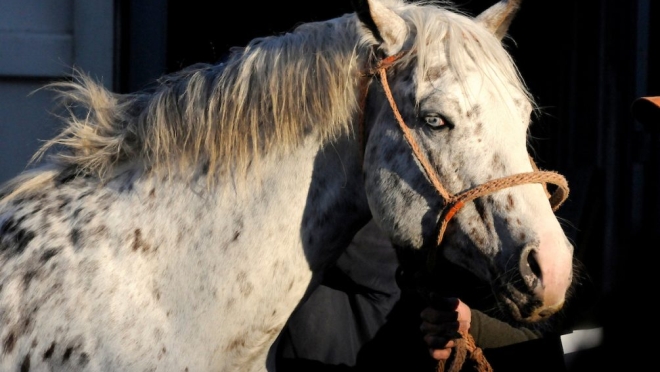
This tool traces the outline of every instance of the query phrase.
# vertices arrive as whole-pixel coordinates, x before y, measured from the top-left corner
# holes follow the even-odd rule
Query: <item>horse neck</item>
[[[307,193],[301,228],[301,235],[304,250],[313,271],[319,271],[335,260],[348,245],[357,231],[365,225],[371,217],[365,192],[362,174],[362,161],[360,149],[360,143],[351,136],[326,144],[320,148],[315,156],[309,188]]]
[[[314,272],[320,271],[337,258],[350,242],[353,236],[371,217],[362,180],[362,165],[359,143],[353,134],[343,135],[330,142],[319,142],[315,134],[311,132],[302,145],[286,153],[267,155],[256,163],[253,170],[249,170],[245,178],[217,184],[217,189],[209,191],[217,201],[217,215],[225,216],[229,210],[238,219],[242,220],[241,240],[249,239],[254,241],[247,244],[274,244],[280,246],[285,242],[303,250],[307,266]],[[227,225],[228,232],[237,231],[235,227]]]

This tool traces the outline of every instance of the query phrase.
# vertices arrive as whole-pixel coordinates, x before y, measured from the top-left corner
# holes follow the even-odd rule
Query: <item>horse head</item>
[[[368,200],[374,218],[398,249],[439,254],[490,283],[501,307],[517,321],[533,322],[547,318],[562,308],[571,285],[573,249],[553,211],[566,199],[568,190],[563,177],[555,173],[538,171],[528,153],[528,130],[535,105],[502,42],[519,2],[502,0],[474,18],[439,8],[426,8],[422,13],[402,2],[356,1],[358,16],[370,42],[374,47],[374,62],[366,69],[374,81],[369,87],[364,108],[365,127],[364,172]],[[560,195],[549,198],[546,183],[559,184]]]

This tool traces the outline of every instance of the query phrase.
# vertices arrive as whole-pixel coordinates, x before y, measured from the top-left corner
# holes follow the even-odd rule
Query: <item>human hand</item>
[[[456,346],[455,339],[463,337],[459,332],[465,333],[469,331],[471,319],[471,311],[469,307],[457,298],[438,297],[431,293],[431,305],[424,309],[421,313],[422,322],[420,329],[424,335],[424,340],[429,348],[429,351],[432,357],[437,360],[447,360],[451,354],[452,348]]]

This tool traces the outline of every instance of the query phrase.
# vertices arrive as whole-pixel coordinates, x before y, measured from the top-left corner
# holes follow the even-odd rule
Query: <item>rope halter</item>
[[[364,75],[369,78],[362,87],[360,122],[361,127],[360,136],[360,142],[365,143],[364,108],[369,85],[373,76],[378,76],[396,120],[413,152],[414,156],[422,166],[425,174],[433,186],[443,199],[443,205],[438,225],[438,234],[436,242],[436,248],[441,243],[449,221],[469,202],[479,197],[513,186],[530,183],[538,183],[542,184],[553,211],[557,210],[567,199],[569,192],[568,184],[564,176],[552,171],[545,171],[539,170],[532,158],[529,158],[533,168],[532,172],[521,173],[491,180],[482,184],[455,194],[450,194],[441,183],[437,174],[413,137],[409,127],[405,124],[394,99],[387,78],[387,70],[409,51],[404,51],[381,60],[374,68]],[[492,368],[484,356],[481,349],[476,345],[472,336],[468,333],[462,333],[462,338],[456,340],[456,351],[449,367],[449,372],[456,372],[460,370],[467,357],[475,361],[477,372],[492,372]],[[444,372],[447,367],[445,361],[439,361],[436,372]],[[548,183],[558,186],[551,195],[547,187]],[[433,255],[436,250],[432,250]]]
[[[414,156],[422,166],[425,174],[438,193],[442,196],[444,202],[438,225],[438,234],[436,245],[440,245],[449,222],[457,212],[469,202],[479,197],[513,186],[529,183],[542,183],[554,212],[564,203],[569,193],[568,184],[564,176],[552,171],[543,171],[538,169],[530,156],[530,158],[534,171],[525,173],[521,173],[495,179],[453,195],[449,193],[441,183],[437,174],[413,137],[410,129],[402,118],[392,94],[387,78],[387,70],[398,60],[409,52],[405,51],[382,59],[367,76],[377,75],[383,87],[384,91],[397,122],[413,152]],[[547,188],[548,183],[558,186],[551,195]],[[363,92],[363,103],[366,99],[366,88]],[[362,119],[362,129],[364,132],[364,124]]]

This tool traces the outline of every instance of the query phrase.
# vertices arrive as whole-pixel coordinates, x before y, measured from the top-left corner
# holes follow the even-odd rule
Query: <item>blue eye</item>
[[[445,127],[447,124],[444,118],[436,114],[432,114],[434,115],[425,115],[423,119],[426,125],[427,125],[434,129],[439,129]]]

